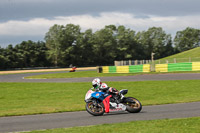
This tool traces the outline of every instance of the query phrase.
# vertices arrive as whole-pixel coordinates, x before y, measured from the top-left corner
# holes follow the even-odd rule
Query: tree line
[[[93,32],[92,29],[88,29],[83,32],[81,30],[81,26],[72,24],[62,25],[54,24],[45,35],[45,42],[42,41],[34,42],[30,40],[28,41],[22,41],[21,43],[14,46],[11,44],[4,48],[0,48],[0,69],[24,68],[29,67],[49,67],[53,66],[60,67],[67,67],[71,64],[78,66],[85,66],[108,65],[113,65],[114,60],[149,60],[151,57],[151,53],[155,53],[155,59],[161,58],[177,53],[194,48],[200,46],[200,29],[197,29],[189,27],[181,31],[177,31],[176,35],[173,40],[171,35],[166,33],[161,27],[152,27],[145,31],[141,31],[137,32],[133,30],[122,25],[118,26],[112,25],[108,25],[101,29],[97,31]]]

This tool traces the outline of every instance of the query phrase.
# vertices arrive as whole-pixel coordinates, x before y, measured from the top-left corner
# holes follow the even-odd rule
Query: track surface
[[[148,75],[150,74],[143,75],[129,76],[111,77],[100,77],[102,81],[139,81],[156,80],[179,80],[200,79],[200,73],[184,73],[180,74],[156,74]],[[0,82],[91,82],[94,78],[95,77],[81,78],[71,78],[53,79],[23,79],[23,77],[27,77],[28,76],[44,74],[51,73],[57,73],[59,72],[46,72],[44,73],[37,73],[19,74],[1,75],[0,76]],[[60,72],[59,73],[63,73],[64,72]]]
[[[4,117],[0,118],[0,132],[9,132],[37,130],[45,129],[60,128],[64,128],[78,126],[84,126],[100,124],[107,123],[115,123],[132,121],[143,120],[163,119],[168,118],[180,118],[200,116],[200,102],[196,102],[192,103],[172,104],[165,105],[149,106],[144,106],[141,113],[126,113],[126,112],[106,114],[102,116],[92,116],[85,111],[78,112],[74,112],[58,113],[50,114],[34,115],[24,116]]]
[[[118,113],[105,114],[104,116],[96,117],[92,116],[85,111],[77,112],[55,113],[51,114],[33,115],[22,116],[4,117],[0,117],[0,132],[8,132],[25,131],[45,129],[60,128],[64,128],[78,126],[83,126],[100,124],[109,123],[115,123],[132,121],[139,120],[151,120],[155,119],[174,118],[178,118],[191,117],[200,116],[200,102],[195,102],[193,103],[171,104],[166,105],[148,106],[144,106],[141,113],[132,114],[124,112]],[[134,81],[157,80],[181,80],[196,79],[200,79],[200,73],[191,73],[189,74],[169,74],[147,75],[128,76],[120,77],[101,77],[101,81]],[[23,79],[23,77],[34,75],[42,74],[46,74],[47,72],[43,73],[39,73],[19,74],[4,75],[0,75],[0,82],[91,82],[93,78],[79,78],[57,79]],[[47,73],[52,73],[51,71]]]

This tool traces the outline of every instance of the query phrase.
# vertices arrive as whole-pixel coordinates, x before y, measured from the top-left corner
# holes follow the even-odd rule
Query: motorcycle
[[[120,111],[127,111],[130,113],[137,113],[141,111],[142,109],[142,105],[139,100],[135,99],[137,98],[129,97],[125,97],[124,95],[128,93],[128,90],[126,89],[120,90],[120,94],[123,98],[122,101],[119,102],[116,98],[116,97],[107,93],[99,91],[93,88],[89,89],[85,96],[86,108],[87,112],[92,115],[96,116],[100,116],[104,114],[105,113]]]

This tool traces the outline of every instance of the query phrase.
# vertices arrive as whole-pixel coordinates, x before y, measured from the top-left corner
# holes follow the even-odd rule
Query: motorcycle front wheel
[[[95,116],[99,116],[104,114],[105,110],[103,104],[97,103],[97,105],[94,105],[92,101],[91,102],[87,102],[86,105],[86,109],[88,113]]]
[[[127,111],[131,113],[137,113],[141,111],[142,109],[142,105],[139,100],[135,99],[137,98],[130,97],[126,97],[129,99],[135,102],[128,102],[126,103],[127,107]]]

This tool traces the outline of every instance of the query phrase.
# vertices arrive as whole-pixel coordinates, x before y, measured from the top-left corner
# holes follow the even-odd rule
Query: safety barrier
[[[150,72],[150,64],[146,64],[142,65],[137,65],[123,66],[104,66],[102,67],[103,73],[130,73],[145,72]]]
[[[200,62],[189,62],[185,63],[178,63],[162,64],[156,64],[155,67],[155,71],[158,72],[165,72],[180,71],[199,71],[200,69]]]

